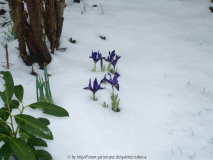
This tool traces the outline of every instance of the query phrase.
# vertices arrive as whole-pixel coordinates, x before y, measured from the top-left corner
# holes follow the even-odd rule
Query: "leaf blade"
[[[30,146],[34,146],[32,147],[37,146],[47,147],[47,143],[43,140],[39,138],[29,138],[27,140],[27,144]]]
[[[22,85],[18,85],[14,87],[14,92],[17,99],[22,103],[24,92],[23,86]]]
[[[52,133],[48,127],[42,123],[37,119],[29,115],[21,114],[19,115],[15,115],[14,117],[16,121],[18,124],[22,122],[24,122],[24,125],[21,126],[22,129],[31,134],[37,137],[42,138],[53,140],[53,136]]]
[[[19,101],[17,100],[12,100],[10,104],[10,109],[18,109],[19,107]]]
[[[10,147],[8,142],[3,145],[2,146],[0,149],[0,158],[3,157],[5,158],[3,159],[9,159],[9,157],[12,152],[11,148]]]
[[[13,94],[14,90],[14,84],[12,76],[10,72],[6,71],[1,71],[0,74],[3,74],[3,78],[5,81],[5,91],[0,94],[2,99],[5,103],[8,107],[10,103],[10,102],[12,99]]]
[[[37,103],[30,104],[29,107],[33,109],[40,108],[44,109],[43,113],[44,113],[58,117],[64,117],[68,116],[69,118],[69,113],[63,108],[54,104],[49,103],[45,102],[35,102]]]
[[[41,121],[40,122],[48,126],[50,123],[50,121],[48,119],[39,117],[40,118],[36,118]]]
[[[3,121],[7,121],[7,120],[9,116],[8,109],[6,107],[2,107],[0,110],[0,117]]]
[[[12,136],[12,132],[10,127],[9,126],[4,124],[5,123],[0,123],[0,133],[1,133],[8,136]]]
[[[49,152],[48,152],[44,150],[36,150],[34,153],[36,157],[37,158],[41,160],[52,160],[52,157]]]
[[[9,144],[13,152],[18,159],[23,160],[36,160],[35,156],[33,152],[29,146],[23,141],[20,139],[15,138],[11,137],[9,137]]]

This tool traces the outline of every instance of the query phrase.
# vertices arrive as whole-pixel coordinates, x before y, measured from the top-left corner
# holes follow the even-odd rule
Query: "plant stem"
[[[14,134],[14,132],[13,122],[11,112],[9,105],[7,107],[9,111],[8,112],[10,117],[12,129],[12,130]]]
[[[111,66],[111,62],[109,62],[107,70],[109,71]]]
[[[95,98],[95,94],[93,92],[93,98],[94,102],[96,99]]]
[[[10,117],[12,130],[13,134],[15,133],[13,123],[12,116],[13,115],[9,114]]]
[[[23,103],[21,103],[22,105],[22,109],[20,113],[21,114],[22,114],[25,108],[23,105]]]
[[[102,57],[100,60],[101,66],[101,71],[103,71],[103,63],[102,59],[103,61]]]
[[[19,125],[20,125],[19,123],[16,129],[15,134],[17,135],[19,129]]]
[[[96,63],[94,63],[94,67],[93,71],[96,72]]]

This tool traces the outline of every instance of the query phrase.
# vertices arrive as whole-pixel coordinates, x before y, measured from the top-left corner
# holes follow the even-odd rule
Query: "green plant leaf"
[[[18,109],[19,107],[19,101],[17,100],[12,100],[10,104],[10,109]]]
[[[7,135],[5,135],[2,133],[0,133],[0,143],[2,140],[3,142],[6,136],[7,138]]]
[[[29,115],[21,114],[13,116],[18,124],[22,122],[22,121],[26,123],[22,126],[20,127],[23,129],[27,132],[35,136],[42,138],[53,140],[53,137],[51,132],[47,126],[39,121],[39,120]]]
[[[22,131],[19,131],[19,134],[22,140],[24,140],[30,138],[30,135],[26,132],[24,130],[20,130]]]
[[[3,74],[3,78],[5,81],[5,91],[0,93],[2,99],[7,106],[9,106],[10,102],[11,102],[14,90],[14,84],[12,76],[10,72],[6,71],[1,71],[0,74]]]
[[[0,123],[0,133],[1,133],[8,136],[12,136],[12,132],[10,126],[5,124],[6,123]]]
[[[44,113],[58,117],[62,117],[69,116],[69,113],[63,108],[53,104],[44,102],[35,102],[37,103],[30,104],[29,107],[33,108],[31,109],[41,108],[43,109],[43,113]]]
[[[34,152],[34,153],[37,159],[38,158],[40,160],[52,160],[52,157],[49,152],[48,152],[44,150],[37,150],[35,151]]]
[[[2,107],[0,110],[0,117],[3,121],[7,121],[8,117],[9,117],[9,113],[7,111],[9,110],[5,107]]]
[[[3,145],[2,146],[0,149],[0,158],[3,157],[4,157],[5,160],[8,160],[10,155],[12,152],[11,148],[10,147],[8,142]]]
[[[17,99],[22,103],[24,92],[23,86],[22,85],[18,85],[14,87],[14,92]]]
[[[39,121],[47,126],[51,123],[50,122],[48,119],[44,118],[40,118],[42,117],[36,119],[41,120]]]
[[[11,137],[9,137],[9,144],[12,150],[12,151],[19,160],[36,160],[35,156],[32,150],[31,149],[23,140]]]
[[[31,147],[38,146],[47,147],[47,143],[43,140],[38,138],[28,138],[27,140],[27,144]]]

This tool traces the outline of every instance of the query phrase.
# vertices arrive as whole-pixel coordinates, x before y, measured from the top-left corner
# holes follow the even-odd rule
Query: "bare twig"
[[[101,3],[100,4],[102,11],[103,15],[104,13]]]
[[[8,47],[7,43],[5,46],[6,50],[6,59],[7,65],[7,69],[9,69],[9,61],[8,50],[7,46]]]

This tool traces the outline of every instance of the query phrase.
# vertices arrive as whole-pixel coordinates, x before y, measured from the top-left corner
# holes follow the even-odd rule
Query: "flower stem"
[[[111,62],[109,62],[107,70],[109,71],[111,66]]]
[[[93,71],[96,72],[96,63],[94,63],[94,67]]]
[[[101,57],[101,71],[103,71],[103,60],[102,62],[103,59]]]
[[[96,101],[95,94],[93,92],[93,101]]]
[[[115,65],[114,68],[113,74],[115,74]]]

